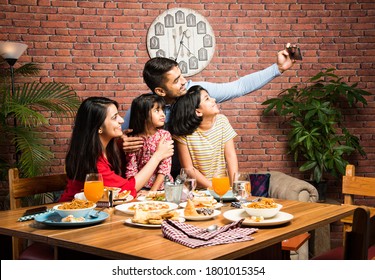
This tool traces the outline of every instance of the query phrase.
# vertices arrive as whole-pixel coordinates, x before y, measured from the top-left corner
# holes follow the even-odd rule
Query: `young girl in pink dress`
[[[165,121],[165,117],[164,110],[165,102],[163,98],[155,94],[143,94],[133,100],[131,107],[131,115],[129,128],[133,130],[131,134],[133,136],[138,136],[143,138],[143,146],[139,151],[127,153],[126,156],[126,170],[125,174],[127,178],[134,176],[149,161],[156,149],[160,140],[165,136],[165,140],[172,140],[171,134],[163,128]],[[163,183],[166,175],[170,181],[174,181],[170,174],[172,161],[171,156],[161,161],[151,177],[145,185],[143,189],[154,191],[164,189]]]

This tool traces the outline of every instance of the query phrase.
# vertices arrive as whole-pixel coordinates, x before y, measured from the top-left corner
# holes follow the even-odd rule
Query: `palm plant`
[[[286,116],[291,128],[288,137],[289,153],[293,154],[295,162],[302,161],[299,171],[310,171],[310,181],[318,183],[324,178],[324,173],[328,173],[334,176],[344,175],[346,166],[348,162],[345,158],[356,151],[363,156],[366,154],[361,145],[358,137],[350,133],[343,123],[342,113],[345,107],[352,107],[359,102],[367,106],[366,96],[370,95],[370,93],[361,89],[357,88],[357,84],[349,85],[341,80],[343,79],[334,74],[334,69],[328,69],[318,73],[301,86],[294,86],[288,89],[283,90],[278,97],[270,99],[262,103],[267,106],[263,114],[266,114],[274,109],[279,116]]]
[[[45,83],[35,82],[19,84],[12,93],[10,85],[10,72],[6,66],[5,61],[1,61],[0,66],[5,65],[1,69],[0,92],[0,132],[2,136],[0,145],[5,145],[4,140],[9,142],[15,146],[15,151],[19,159],[16,164],[22,174],[27,177],[40,175],[44,167],[53,156],[50,150],[42,144],[42,137],[43,133],[40,129],[48,124],[48,120],[42,113],[51,112],[58,118],[73,116],[78,108],[80,101],[74,90],[70,89],[67,85],[61,83],[51,82]],[[15,77],[20,76],[26,77],[35,75],[39,73],[39,69],[37,65],[33,63],[28,63],[15,70]],[[7,170],[12,164],[3,159],[0,159],[1,170]]]

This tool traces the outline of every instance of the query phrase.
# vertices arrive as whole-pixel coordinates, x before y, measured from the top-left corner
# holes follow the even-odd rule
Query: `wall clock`
[[[197,12],[191,9],[179,8],[174,8],[165,11],[154,20],[149,29],[147,35],[147,47],[150,57],[165,57],[170,58],[178,62],[183,76],[191,76],[200,72],[208,65],[212,58],[215,50],[215,37],[211,26],[206,18]]]

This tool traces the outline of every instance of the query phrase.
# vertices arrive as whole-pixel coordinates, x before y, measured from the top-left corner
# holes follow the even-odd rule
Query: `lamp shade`
[[[8,59],[14,60],[18,60],[18,59],[28,47],[26,44],[13,42],[7,42],[0,42],[0,54],[3,58],[5,60],[10,60]]]

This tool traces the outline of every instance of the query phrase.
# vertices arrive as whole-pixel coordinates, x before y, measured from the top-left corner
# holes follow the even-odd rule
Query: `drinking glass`
[[[239,201],[246,201],[247,199],[251,194],[251,184],[250,177],[249,173],[243,172],[235,172],[233,177],[232,190],[234,197]]]
[[[195,168],[181,168],[180,172],[180,176],[184,181],[184,189],[183,191],[188,199],[192,199],[193,194],[192,193],[195,189],[197,185],[196,178],[196,172]]]
[[[222,197],[227,193],[230,188],[230,180],[228,174],[228,173],[226,170],[222,172],[215,172],[215,173],[212,179],[212,188],[214,192],[218,195],[220,199],[220,203],[224,206],[223,199]]]
[[[87,200],[91,201],[95,203],[99,201],[102,197],[104,193],[104,186],[103,181],[102,174],[98,173],[90,173],[86,175],[84,186],[84,194]]]

